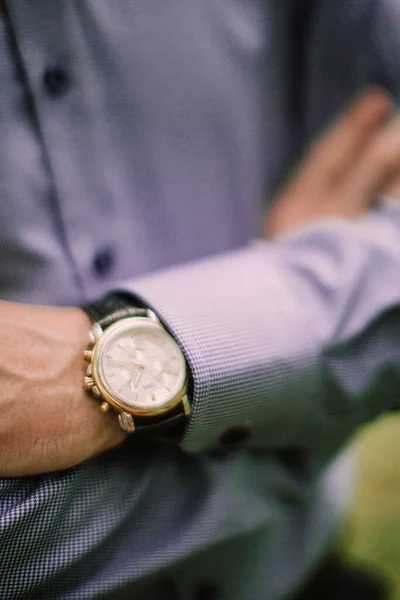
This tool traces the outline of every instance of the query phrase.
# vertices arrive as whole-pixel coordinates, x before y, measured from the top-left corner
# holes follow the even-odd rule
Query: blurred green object
[[[364,429],[357,437],[354,442],[360,461],[356,498],[345,534],[344,550],[349,560],[364,564],[372,570],[387,575],[394,583],[394,589],[390,600],[400,600],[400,416],[390,416],[380,420],[375,424]]]

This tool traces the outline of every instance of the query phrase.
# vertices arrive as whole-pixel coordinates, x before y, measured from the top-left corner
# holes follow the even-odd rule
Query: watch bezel
[[[183,387],[173,399],[168,403],[160,407],[153,408],[145,407],[147,408],[134,407],[124,403],[110,393],[103,382],[100,371],[101,359],[101,355],[110,338],[114,337],[116,332],[121,333],[137,328],[144,324],[150,329],[161,330],[167,335],[171,335],[162,324],[147,317],[139,317],[133,316],[121,319],[107,328],[96,342],[93,348],[92,365],[92,377],[95,385],[99,391],[102,398],[115,410],[121,412],[125,412],[133,416],[150,417],[161,415],[170,411],[176,407],[182,400],[187,393],[188,385],[188,375],[186,363],[182,351],[176,341],[172,338],[177,345],[179,350],[183,357],[185,366],[184,381]]]

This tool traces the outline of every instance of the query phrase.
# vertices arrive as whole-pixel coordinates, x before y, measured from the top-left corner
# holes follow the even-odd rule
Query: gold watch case
[[[83,388],[101,402],[100,408],[104,413],[112,409],[118,413],[121,426],[124,430],[134,431],[133,417],[151,418],[166,414],[173,410],[181,403],[185,415],[190,414],[190,406],[187,394],[188,380],[187,365],[183,354],[177,343],[156,318],[139,316],[133,316],[124,318],[111,325],[103,332],[99,324],[95,323],[91,331],[91,348],[84,351],[84,359],[89,362]],[[178,365],[178,390],[172,397],[164,402],[147,403],[146,407],[140,403],[131,401],[128,403],[121,394],[112,389],[105,375],[105,361],[107,361],[107,349],[119,344],[120,340],[132,339],[135,345],[135,336],[149,337],[147,341],[153,339],[159,339],[176,354],[175,358]],[[133,365],[139,364],[132,359]],[[152,397],[157,394],[148,392]]]

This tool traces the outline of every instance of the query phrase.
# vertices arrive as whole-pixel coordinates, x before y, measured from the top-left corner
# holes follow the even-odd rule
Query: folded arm
[[[160,315],[184,349],[192,371],[194,383],[193,412],[183,443],[186,450],[197,451],[215,446],[227,429],[246,426],[251,433],[250,444],[281,448],[290,443],[310,448],[337,448],[349,432],[364,421],[395,405],[394,390],[397,384],[396,340],[387,325],[387,312],[396,311],[400,290],[397,283],[400,270],[399,215],[397,208],[380,209],[362,221],[358,220],[375,203],[377,192],[386,190],[398,177],[400,161],[400,118],[387,121],[392,104],[386,95],[375,91],[361,97],[312,149],[293,181],[281,194],[270,216],[268,233],[275,241],[258,241],[231,254],[176,267],[130,282],[123,282],[119,288],[139,296]],[[82,353],[87,343],[89,320],[79,308],[38,307],[1,303],[0,310],[3,349],[0,355],[0,475],[25,475],[71,467],[121,442],[125,438],[113,414],[104,415],[82,389],[85,366]],[[284,238],[278,236],[297,227],[297,235]],[[365,378],[359,377],[360,369],[365,369]]]
[[[187,450],[197,451],[214,446],[227,429],[244,425],[253,430],[253,444],[271,448],[294,444],[316,450],[327,445],[335,451],[356,426],[398,405],[400,374],[399,335],[400,331],[400,210],[396,207],[380,209],[357,225],[334,220],[273,244],[261,241],[233,254],[178,268],[133,282],[131,289],[158,311],[181,343],[189,360],[195,384],[192,418],[183,445]]]

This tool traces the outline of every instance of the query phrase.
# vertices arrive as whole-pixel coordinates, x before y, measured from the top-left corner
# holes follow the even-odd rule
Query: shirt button
[[[219,591],[217,586],[210,582],[202,582],[198,587],[196,591],[195,600],[218,600],[220,597]]]
[[[113,249],[109,247],[106,247],[97,252],[94,258],[93,265],[94,270],[97,275],[101,276],[105,276],[111,272],[115,265],[115,255]]]
[[[43,76],[44,85],[50,94],[54,96],[59,96],[66,92],[70,85],[70,77],[68,71],[64,68],[60,66],[54,66],[46,69]]]
[[[226,446],[232,446],[241,445],[249,439],[250,435],[250,431],[248,427],[244,426],[236,426],[238,427],[233,427],[227,430],[221,435],[220,439],[220,443]]]

